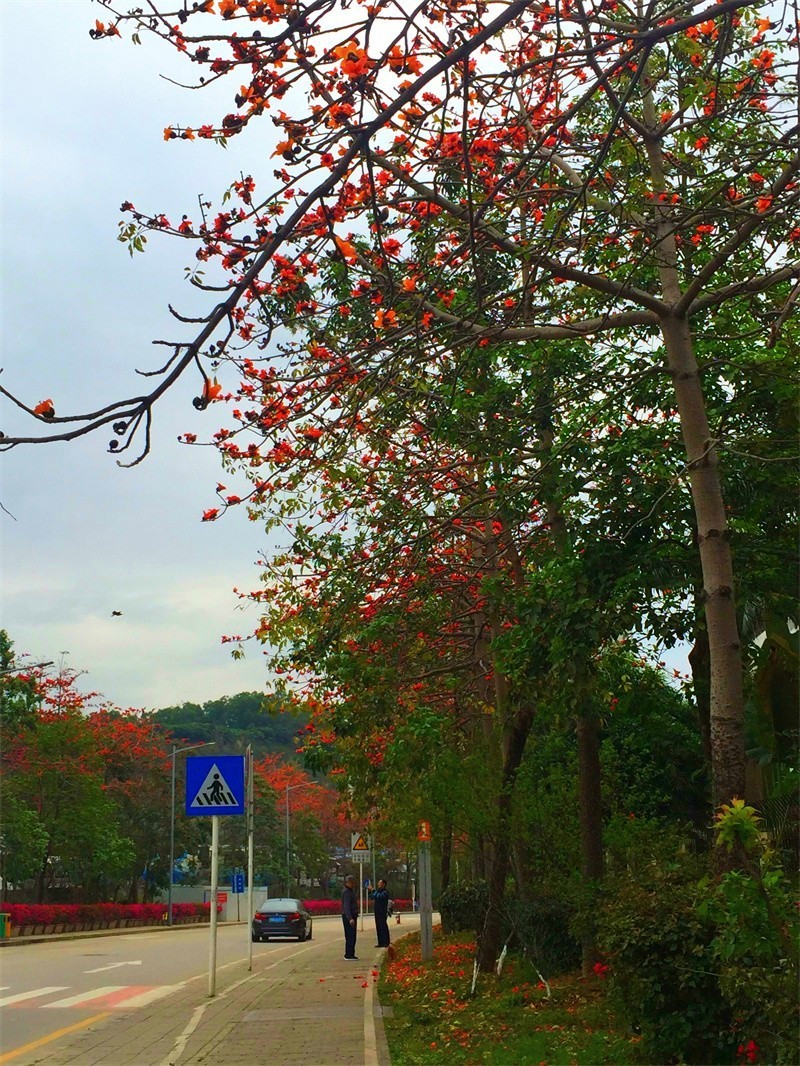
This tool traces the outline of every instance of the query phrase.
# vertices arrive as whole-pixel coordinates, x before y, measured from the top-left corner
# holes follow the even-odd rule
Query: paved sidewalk
[[[218,970],[215,998],[207,997],[207,975],[191,979],[176,993],[151,1005],[126,1013],[102,1014],[80,1022],[75,1031],[15,1059],[15,1066],[31,1066],[36,1063],[52,1066],[197,1066],[208,1063],[231,1066],[390,1066],[376,985],[383,952],[364,945],[360,962],[353,963],[342,960],[340,938],[329,942],[301,944],[278,961],[270,952],[254,953],[252,973],[243,959]]]

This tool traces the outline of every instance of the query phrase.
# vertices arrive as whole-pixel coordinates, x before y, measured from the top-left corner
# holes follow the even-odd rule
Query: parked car
[[[268,941],[272,938],[291,937],[301,941],[312,939],[312,918],[300,900],[293,898],[278,898],[267,900],[259,906],[252,920],[252,941]]]

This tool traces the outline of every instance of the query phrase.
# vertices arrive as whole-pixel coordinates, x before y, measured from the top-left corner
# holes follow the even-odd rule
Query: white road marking
[[[48,986],[26,992],[13,995],[0,999],[0,1007],[3,1007],[20,1002],[47,995],[56,992],[65,990],[70,986]]]
[[[96,973],[115,968],[125,966],[138,966],[142,965],[141,959],[136,961],[120,962],[84,971],[87,974]]]
[[[364,1058],[365,1066],[378,1066],[377,1040],[373,1007],[373,983],[368,975],[364,999]]]
[[[42,1009],[60,1009],[74,1007],[122,990],[128,986],[104,986],[44,1005]]]
[[[184,982],[178,984],[161,986],[139,994],[121,1002],[115,1006],[119,1009],[128,1009],[142,1007],[181,989],[184,985]]]
[[[207,1001],[194,1009],[191,1019],[174,1043],[172,1051],[158,1066],[174,1066],[182,1056],[191,1035],[198,1026],[205,1011],[211,1004]],[[261,972],[253,973],[229,986],[216,997],[217,1001],[223,999],[242,984],[261,976]],[[270,970],[299,955],[314,949],[317,945],[313,945],[294,952],[265,967],[264,970]],[[224,969],[237,963],[229,963],[219,969]],[[196,980],[203,975],[199,975],[189,980]],[[245,960],[236,960],[240,962]]]

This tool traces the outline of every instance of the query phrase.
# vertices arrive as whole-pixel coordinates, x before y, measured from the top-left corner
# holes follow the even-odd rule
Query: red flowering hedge
[[[161,924],[166,912],[166,903],[133,904],[101,903],[95,904],[24,904],[8,903],[0,906],[0,911],[9,914],[12,925],[16,927],[29,926],[73,925],[117,922],[123,920],[147,921],[153,924]],[[183,918],[197,916],[208,918],[210,911],[210,903],[173,903],[173,918]]]
[[[304,900],[304,908],[312,915],[320,916],[333,915],[339,915],[341,912],[341,904],[340,900],[327,899],[325,900],[312,900]],[[395,899],[392,901],[395,912],[402,911],[411,911],[412,907],[412,900]]]

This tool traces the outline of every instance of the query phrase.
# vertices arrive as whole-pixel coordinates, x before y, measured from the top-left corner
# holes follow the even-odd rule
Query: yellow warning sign
[[[352,838],[351,850],[354,852],[366,852],[370,851],[370,846],[364,835],[359,833],[353,833]]]

